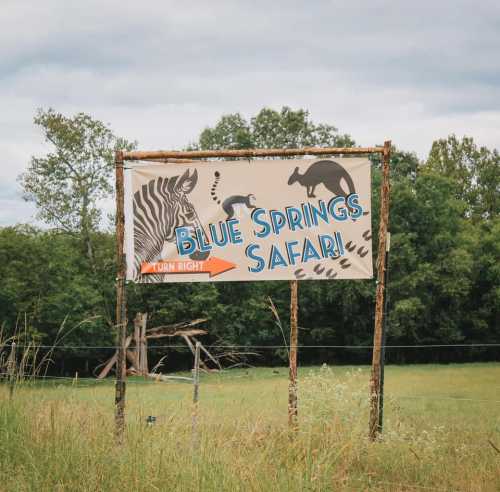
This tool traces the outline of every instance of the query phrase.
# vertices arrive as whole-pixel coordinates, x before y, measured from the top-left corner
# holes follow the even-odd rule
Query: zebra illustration
[[[160,281],[163,275],[141,275],[140,270],[143,262],[155,262],[163,259],[166,243],[175,243],[175,228],[185,226],[198,227],[203,230],[197,212],[187,196],[196,186],[198,179],[197,169],[192,174],[189,169],[181,176],[161,177],[151,180],[134,193],[133,205],[134,221],[134,278],[147,282]],[[189,256],[194,260],[205,260],[209,254],[197,251]]]

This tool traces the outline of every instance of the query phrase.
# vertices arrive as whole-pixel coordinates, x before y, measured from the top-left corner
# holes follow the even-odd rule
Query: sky
[[[500,2],[487,0],[393,1],[256,0],[208,1],[46,0],[0,0],[0,156],[0,227],[21,222],[36,224],[34,205],[24,202],[16,177],[26,169],[32,155],[41,156],[50,149],[32,120],[37,109],[50,107],[69,116],[82,111],[108,124],[116,134],[137,142],[142,150],[179,149],[196,140],[203,128],[214,125],[222,114],[238,112],[249,118],[264,107],[308,109],[314,123],[330,123],[354,138],[357,145],[371,146],[390,138],[398,148],[414,152],[424,160],[434,140],[452,134],[472,136],[479,145],[500,149]]]

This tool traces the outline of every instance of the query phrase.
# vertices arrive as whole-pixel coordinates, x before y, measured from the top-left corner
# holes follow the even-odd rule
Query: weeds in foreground
[[[373,444],[365,438],[368,407],[365,370],[336,371],[323,365],[300,379],[299,432],[290,434],[286,423],[286,378],[259,377],[263,370],[245,379],[225,379],[209,376],[204,380],[199,420],[200,446],[196,453],[192,448],[190,387],[159,384],[129,385],[129,410],[126,445],[117,449],[113,438],[112,385],[102,384],[86,388],[70,386],[41,387],[27,384],[20,387],[13,402],[9,402],[0,387],[0,490],[83,490],[265,491],[412,490],[495,491],[500,485],[499,458],[488,445],[482,445],[483,436],[499,436],[497,407],[460,413],[450,406],[405,406],[396,400],[386,399],[388,418],[383,439]],[[146,417],[151,411],[158,415],[158,424],[146,427]],[[485,367],[481,373],[498,374],[498,369]],[[276,395],[282,393],[283,402],[276,400]]]

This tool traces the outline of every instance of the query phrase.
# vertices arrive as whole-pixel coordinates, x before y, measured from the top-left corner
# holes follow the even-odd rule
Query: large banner
[[[125,171],[125,246],[127,266],[127,279],[137,282],[182,282],[335,279],[364,279],[372,277],[370,163],[367,158],[320,158],[297,160],[214,161],[179,164],[135,164]]]

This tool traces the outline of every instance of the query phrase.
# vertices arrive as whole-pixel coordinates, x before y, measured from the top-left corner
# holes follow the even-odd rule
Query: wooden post
[[[193,381],[193,402],[192,425],[192,436],[193,450],[197,449],[198,443],[197,427],[198,415],[199,389],[200,365],[200,353],[201,343],[196,341],[195,350],[194,367],[192,371]]]
[[[115,402],[115,432],[118,444],[123,442],[125,423],[126,361],[126,348],[125,344],[126,338],[127,319],[126,312],[126,288],[125,284],[126,266],[126,260],[124,250],[125,216],[124,213],[124,185],[123,162],[123,155],[122,151],[116,151],[115,158],[116,184],[116,252],[117,256],[116,299],[117,356],[116,369]]]
[[[141,327],[140,323],[141,317],[141,313],[137,313],[134,319],[134,337],[135,349],[134,353],[135,359],[134,367],[136,368],[139,373],[142,372],[141,357],[142,350],[141,345]]]
[[[290,296],[290,340],[289,363],[289,385],[288,408],[288,418],[289,428],[295,430],[297,429],[297,418],[298,414],[297,401],[297,372],[298,318],[298,281],[293,279],[290,283],[291,298]]]
[[[389,167],[391,147],[391,141],[385,141],[384,146],[382,164],[382,178],[380,195],[380,220],[378,237],[379,241],[378,248],[375,320],[372,359],[372,368],[370,384],[370,407],[369,436],[371,440],[375,440],[377,436],[379,418],[380,402],[380,368],[382,337],[382,330],[385,287],[385,266],[387,234],[389,218],[389,196],[390,192],[389,171]]]
[[[17,362],[16,361],[16,343],[12,341],[11,347],[11,351],[9,355],[7,367],[9,386],[9,397],[11,401],[14,396],[15,385],[17,376],[16,371]]]
[[[382,342],[380,362],[380,386],[379,409],[378,432],[381,433],[383,429],[384,396],[385,368],[385,359],[387,332],[388,301],[388,293],[385,289],[384,301],[384,307],[382,329]],[[385,258],[385,266],[384,285],[387,290],[388,288],[389,257],[390,247],[390,242],[391,236],[389,231],[387,235]]]
[[[139,374],[146,376],[149,374],[147,351],[147,339],[146,335],[147,323],[147,313],[137,313],[134,319],[134,338],[136,347],[135,352],[136,363],[134,365]]]
[[[147,320],[148,314],[143,312],[141,317],[140,334],[140,341],[141,353],[140,357],[141,363],[140,369],[142,373],[146,376],[149,372],[149,368],[147,348],[147,336],[146,338]]]
[[[199,386],[200,364],[200,353],[201,343],[196,341],[195,352],[194,364],[193,373],[193,381],[194,385],[193,392],[193,403],[196,405],[199,399]]]

